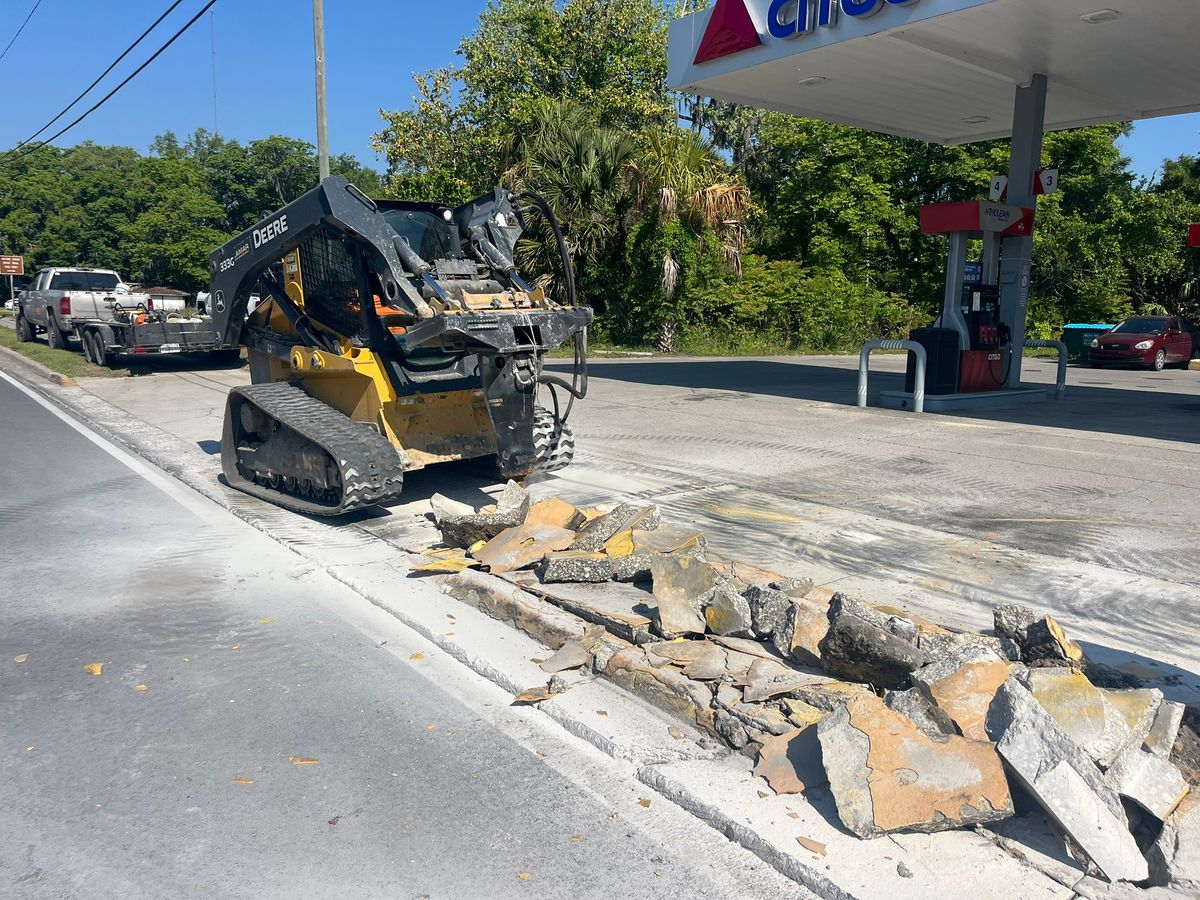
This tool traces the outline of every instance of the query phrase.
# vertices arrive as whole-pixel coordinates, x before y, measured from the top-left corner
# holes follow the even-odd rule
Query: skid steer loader
[[[210,255],[212,316],[227,340],[248,346],[252,385],[231,390],[227,401],[221,446],[223,475],[234,488],[301,513],[334,516],[398,497],[405,472],[446,461],[494,457],[500,476],[516,478],[569,463],[574,441],[566,421],[573,402],[587,394],[586,333],[593,311],[574,304],[574,283],[565,243],[550,208],[534,194],[515,195],[501,188],[455,209],[430,203],[371,200],[343,177],[332,177],[216,250]],[[532,214],[544,217],[544,231],[560,252],[566,304],[556,303],[521,279],[514,260],[515,246]],[[543,372],[544,353],[569,340],[575,341],[575,371],[570,381]],[[537,405],[539,390],[549,394],[550,409]],[[252,292],[263,301],[247,315]]]

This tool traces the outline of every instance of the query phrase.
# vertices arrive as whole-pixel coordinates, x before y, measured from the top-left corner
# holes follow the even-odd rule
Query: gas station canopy
[[[1028,85],[1034,74],[1046,75],[1045,131],[1200,111],[1200,0],[1107,0],[1039,0],[718,0],[714,7],[671,24],[669,85],[676,90],[948,145],[1011,135],[1014,88]]]

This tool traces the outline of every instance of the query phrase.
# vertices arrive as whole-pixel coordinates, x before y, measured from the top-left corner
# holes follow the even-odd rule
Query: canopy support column
[[[1040,163],[1044,131],[1047,82],[1046,75],[1034,74],[1029,85],[1017,87],[1015,95],[1007,203],[1014,206],[1035,207],[1034,177]],[[1012,356],[1005,387],[1013,388],[1020,386],[1022,357],[1030,283],[1030,266],[1033,241],[1030,235],[1008,236],[1003,239],[999,276],[1001,320],[1010,325]]]

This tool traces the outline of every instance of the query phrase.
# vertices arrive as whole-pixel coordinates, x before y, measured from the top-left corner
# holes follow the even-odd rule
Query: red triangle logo
[[[742,0],[717,0],[694,58],[694,63],[701,63],[761,45],[761,39]]]

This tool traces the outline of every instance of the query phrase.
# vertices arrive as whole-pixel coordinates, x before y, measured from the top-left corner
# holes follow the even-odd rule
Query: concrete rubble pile
[[[1091,661],[1051,616],[1013,604],[995,609],[993,634],[959,633],[885,605],[872,604],[715,555],[701,532],[665,526],[656,505],[630,502],[603,509],[579,509],[555,497],[532,502],[523,489],[510,481],[494,506],[478,510],[437,495],[432,506],[445,546],[428,551],[423,572],[488,571],[592,622],[583,641],[567,641],[542,667],[555,678],[554,689],[532,693],[539,700],[565,688],[561,673],[580,668],[602,674],[757,760],[755,771],[776,793],[831,797],[842,826],[864,840],[899,831],[933,832],[970,826],[987,834],[994,823],[1038,812],[1055,825],[1067,854],[1095,878],[1189,891],[1200,888],[1200,803],[1188,790],[1200,781],[1200,715]]]

